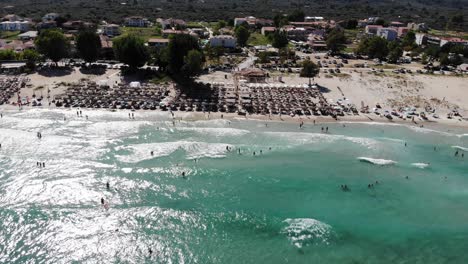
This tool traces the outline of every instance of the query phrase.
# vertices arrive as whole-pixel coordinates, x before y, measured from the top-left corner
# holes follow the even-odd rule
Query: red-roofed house
[[[148,45],[149,47],[162,48],[167,47],[169,43],[169,39],[163,39],[153,38],[148,40]]]
[[[275,32],[276,31],[276,27],[262,27],[261,32],[262,35],[267,35]]]
[[[468,40],[463,39],[459,38],[441,38],[440,45],[441,47],[448,43],[458,44],[468,46]]]

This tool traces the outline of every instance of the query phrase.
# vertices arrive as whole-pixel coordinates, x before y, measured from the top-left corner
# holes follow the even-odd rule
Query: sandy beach
[[[424,111],[424,106],[430,106],[435,109],[439,119],[428,115],[428,120],[423,120],[418,117],[414,120],[404,120],[396,117],[392,120],[372,113],[366,114],[339,116],[336,120],[328,116],[296,116],[254,115],[241,116],[236,113],[222,113],[184,112],[178,111],[174,112],[174,118],[188,120],[198,120],[222,118],[231,119],[251,119],[269,121],[303,123],[348,122],[371,122],[398,123],[419,126],[427,126],[442,125],[462,127],[468,127],[468,123],[460,117],[447,118],[447,113],[456,110],[463,116],[468,115],[468,97],[466,97],[466,76],[450,76],[415,74],[395,74],[388,70],[378,74],[368,69],[344,69],[340,75],[333,75],[321,73],[314,80],[321,88],[323,95],[331,102],[346,98],[357,106],[368,105],[371,110],[376,104],[380,104],[383,110],[397,109],[401,107],[415,107],[420,111]],[[49,108],[47,100],[53,100],[54,96],[62,94],[68,84],[84,80],[98,82],[104,80],[110,84],[124,82],[118,70],[109,69],[102,75],[83,74],[76,68],[68,74],[47,76],[37,73],[25,76],[29,79],[27,87],[21,89],[21,95],[30,97],[34,94],[46,96],[48,89],[50,93],[50,98],[45,100],[42,108]],[[274,71],[266,83],[278,83],[278,79],[281,75],[281,83],[292,85],[302,85],[308,83],[308,79],[299,77],[298,74],[284,74]],[[232,74],[223,72],[214,72],[209,74],[200,76],[197,81],[208,83],[233,83]],[[13,105],[4,105],[0,107],[4,111],[10,109],[19,109]],[[129,110],[117,110],[124,112]],[[74,111],[73,107],[70,111]]]

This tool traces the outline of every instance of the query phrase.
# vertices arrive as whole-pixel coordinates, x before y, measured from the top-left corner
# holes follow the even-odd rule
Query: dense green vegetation
[[[134,69],[142,66],[149,60],[149,56],[147,48],[146,48],[144,40],[140,37],[133,35],[124,35],[114,39],[113,47],[116,58],[120,61],[127,64]]]
[[[247,42],[247,44],[251,46],[266,45],[271,44],[271,40],[267,37],[259,33],[252,33],[249,38]]]
[[[61,31],[57,30],[46,30],[41,32],[41,34],[36,38],[35,43],[37,51],[43,55],[57,64],[61,60],[69,55],[69,50],[70,44],[68,40]]]
[[[137,0],[133,1],[101,0],[92,1],[86,0],[67,0],[61,1],[39,0],[3,0],[0,5],[3,15],[13,13],[38,20],[47,12],[57,12],[70,19],[82,19],[97,22],[104,20],[110,22],[121,23],[124,17],[132,15],[140,15],[145,16],[154,21],[158,17],[175,17],[188,20],[207,21],[216,21],[220,19],[226,20],[241,16],[254,15],[259,17],[272,18],[277,14],[287,13],[290,19],[298,20],[297,12],[292,11],[300,9],[305,15],[322,16],[337,20],[359,19],[371,16],[379,16],[388,21],[398,20],[404,22],[416,21],[428,23],[432,27],[438,29],[462,29],[468,32],[468,0],[409,0],[405,1],[383,0],[378,1],[372,0],[338,0],[322,1],[314,0],[292,1],[268,0],[217,0],[195,1],[161,0]],[[11,7],[5,9],[6,5]]]
[[[76,41],[76,48],[80,57],[84,59],[84,61],[89,62],[93,62],[97,60],[100,54],[101,46],[101,42],[99,37],[95,32],[89,31],[83,31],[78,34]]]

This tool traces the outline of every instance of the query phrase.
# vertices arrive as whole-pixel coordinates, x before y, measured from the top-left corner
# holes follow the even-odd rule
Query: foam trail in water
[[[364,162],[372,164],[384,166],[385,165],[392,165],[398,163],[392,160],[380,159],[371,158],[367,157],[358,157],[357,159],[361,161],[362,162]]]
[[[429,167],[430,164],[426,163],[412,163],[411,165],[415,167],[423,169]]]
[[[468,151],[468,148],[459,146],[453,146],[451,147],[458,150],[467,151]]]
[[[130,145],[130,146],[123,148],[130,151],[131,155],[116,155],[116,157],[120,162],[135,163],[154,158],[168,156],[180,149],[186,152],[186,158],[191,159],[206,157],[211,158],[220,158],[225,157],[226,151],[226,146],[233,147],[232,145],[220,143],[212,143],[188,141],[178,141],[176,142],[170,142],[154,143]],[[151,151],[153,151],[153,155],[151,155]]]

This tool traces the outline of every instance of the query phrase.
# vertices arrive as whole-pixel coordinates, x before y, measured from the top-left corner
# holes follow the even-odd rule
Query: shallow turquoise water
[[[395,125],[363,124],[328,124],[329,134],[321,133],[321,125],[307,125],[302,130],[295,124],[273,123],[239,120],[234,121],[218,120],[191,122],[176,122],[174,127],[167,113],[136,113],[136,120],[129,120],[126,112],[114,113],[97,111],[82,113],[90,119],[76,117],[75,111],[32,110],[24,112],[5,112],[0,124],[0,263],[169,263],[466,263],[468,256],[468,157],[460,157],[468,145],[467,131],[432,130]],[[99,203],[102,196],[109,204],[108,211]],[[37,168],[36,161],[46,162],[46,168]],[[350,192],[342,192],[341,184],[348,184]],[[38,131],[42,132],[42,140],[35,138]],[[461,147],[456,158],[454,145]],[[371,158],[368,163],[358,158]],[[111,188],[106,190],[107,180]]]

